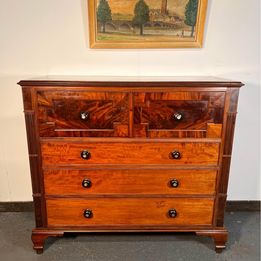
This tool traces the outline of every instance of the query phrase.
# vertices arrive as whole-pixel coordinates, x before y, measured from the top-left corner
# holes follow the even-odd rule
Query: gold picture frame
[[[171,0],[138,0],[88,0],[90,48],[103,49],[108,49],[115,48],[120,49],[143,48],[201,48],[203,44],[204,30],[207,8],[208,0]]]

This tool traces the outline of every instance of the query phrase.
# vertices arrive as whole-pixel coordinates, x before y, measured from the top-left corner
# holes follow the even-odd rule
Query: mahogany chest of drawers
[[[114,80],[100,77],[96,79],[90,78],[86,80],[73,80],[49,79],[29,80],[18,82],[22,86],[35,211],[36,228],[32,232],[32,239],[35,250],[40,254],[43,250],[44,242],[47,237],[57,237],[69,232],[194,232],[200,236],[208,236],[213,237],[217,252],[225,248],[228,233],[224,226],[224,212],[226,200],[234,129],[236,117],[239,88],[243,83],[210,78],[193,80],[175,79],[125,79]]]

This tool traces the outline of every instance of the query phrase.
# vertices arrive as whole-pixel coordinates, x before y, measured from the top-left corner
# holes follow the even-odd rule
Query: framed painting
[[[88,0],[89,18],[90,44],[90,48],[194,48],[198,48],[202,47],[207,6],[207,0]]]

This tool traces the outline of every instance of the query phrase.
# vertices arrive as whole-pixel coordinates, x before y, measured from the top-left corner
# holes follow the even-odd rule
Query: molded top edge
[[[121,87],[138,87],[147,85],[153,87],[153,86],[172,87],[235,87],[240,87],[244,85],[244,84],[238,81],[233,81],[221,78],[213,77],[190,76],[186,77],[184,76],[172,77],[168,76],[164,77],[151,77],[149,76],[143,77],[103,76],[45,76],[47,77],[42,77],[25,80],[21,80],[18,84],[22,86],[61,86],[76,87],[91,86],[102,87],[106,86]]]

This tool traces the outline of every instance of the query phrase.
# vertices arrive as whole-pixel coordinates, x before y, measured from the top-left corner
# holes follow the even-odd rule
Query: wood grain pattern
[[[146,170],[141,170],[59,170],[48,170],[44,171],[44,175],[45,191],[46,195],[76,195],[90,196],[94,194],[136,194],[140,195],[145,194],[158,194],[175,195],[203,195],[213,195],[215,192],[216,171],[212,170],[156,170]],[[82,182],[85,178],[91,181],[91,188],[85,188],[82,186]],[[170,181],[174,179],[178,180],[178,187],[176,188],[171,187]]]
[[[38,155],[32,156],[33,155],[29,156],[30,169],[31,175],[31,179],[32,189],[33,193],[41,193],[41,183],[39,179],[38,180],[39,174],[39,159]]]
[[[28,150],[29,154],[36,155],[38,154],[38,146],[36,146],[37,142],[37,133],[35,123],[35,114],[32,110],[31,112],[26,112],[25,115],[25,119],[27,138]]]
[[[227,117],[226,132],[226,140],[225,142],[223,151],[224,155],[231,155],[232,153],[232,147],[233,143],[234,133],[236,118],[236,114],[232,114],[228,113]]]
[[[44,202],[41,194],[38,195],[40,196],[34,196],[33,199],[34,203],[34,207],[35,211],[34,210],[35,218],[35,226],[38,227],[42,227],[46,226],[46,222],[45,207],[45,200]]]
[[[32,110],[32,100],[31,89],[29,88],[22,88],[23,101],[24,109],[25,111],[30,110]]]
[[[140,198],[134,199],[130,198],[114,199],[102,199],[93,198],[89,199],[83,200],[77,199],[47,199],[48,223],[48,227],[57,226],[70,226],[72,223],[78,226],[101,225],[118,225],[120,224],[126,226],[133,224],[138,225],[146,225],[150,226],[157,225],[209,225],[212,223],[213,205],[213,200],[209,199],[174,199]],[[88,219],[83,216],[84,209],[91,209],[93,213],[93,217]],[[177,218],[170,218],[167,213],[171,209],[176,209],[177,213]]]
[[[217,251],[224,249],[227,238],[227,232],[223,226],[228,182],[239,89],[243,84],[239,82],[211,78],[203,79],[191,79],[171,78],[162,80],[126,79],[112,80],[99,77],[82,80],[77,78],[72,79],[52,78],[19,82],[22,87],[26,122],[35,212],[36,228],[31,235],[36,252],[42,252],[45,239],[50,236],[62,236],[64,232],[135,232],[140,231],[195,232],[199,235],[209,236],[214,239]],[[87,148],[91,153],[90,160],[82,160],[79,153]],[[81,183],[84,178],[92,179],[91,189],[83,189]],[[178,160],[172,160],[169,153],[178,149],[183,156]],[[93,218],[87,219],[83,217],[83,212],[87,207],[93,209]],[[83,110],[90,112],[89,121],[81,121],[79,114]],[[170,208],[175,208],[178,212],[177,218],[169,218],[167,213]],[[179,180],[179,188],[170,188],[169,181],[171,178]],[[182,112],[182,121],[173,121],[172,117],[174,112]],[[46,214],[46,202],[48,207]]]
[[[215,124],[209,123],[207,124],[207,128],[206,137],[209,138],[221,138],[222,136],[222,129],[223,125],[221,124]]]
[[[239,93],[239,89],[237,88],[229,88],[230,98],[229,107],[228,112],[233,113],[237,112],[238,103]]]
[[[229,178],[229,174],[231,161],[231,157],[229,156],[227,157],[223,157],[222,160],[222,166],[220,170],[222,174],[220,178],[219,187],[219,193],[226,194],[227,192],[228,182]]]
[[[215,222],[217,226],[222,227],[224,224],[224,218],[225,210],[227,195],[227,190],[229,178],[229,174],[231,159],[232,150],[236,118],[239,90],[235,88],[229,88],[227,94],[227,110],[225,114],[225,122],[223,135],[222,150],[220,155],[221,159],[221,166],[220,171],[217,178],[218,186],[218,191],[217,195],[215,211],[216,211],[215,216]]]
[[[226,243],[228,238],[228,234],[227,230],[222,227],[221,229],[212,230],[198,231],[195,233],[199,236],[203,236],[212,237],[214,241],[215,245],[215,249],[217,253],[221,253],[223,249],[227,248],[226,247]]]
[[[38,230],[36,229],[32,231],[32,237],[33,247],[35,251],[36,249],[37,254],[41,254],[43,253],[45,240],[49,237],[61,237],[65,234],[64,233],[63,231],[56,230],[58,231],[48,231]]]
[[[75,88],[80,87],[84,87],[90,89],[92,89],[89,87],[102,87],[106,86],[111,88],[116,87],[123,87],[126,89],[129,87],[139,87],[139,89],[145,89],[153,87],[157,87],[161,88],[166,87],[175,88],[175,91],[178,87],[182,87],[183,89],[190,88],[194,91],[199,87],[204,88],[217,88],[216,92],[222,89],[226,89],[226,87],[235,88],[239,88],[243,86],[242,82],[228,80],[223,78],[206,76],[171,76],[153,77],[149,76],[145,77],[139,76],[132,76],[128,77],[124,76],[74,76],[63,75],[57,76],[52,76],[48,75],[37,79],[21,80],[18,84],[24,87],[32,87],[36,86],[39,87],[44,86],[45,89],[50,89],[56,87],[62,87],[62,89],[69,87]],[[99,88],[95,90],[100,92]]]
[[[127,137],[128,135],[129,114],[128,103],[128,94],[115,92],[114,93],[77,91],[38,91],[37,95],[38,115],[38,122],[40,130],[40,136],[45,137],[60,137],[76,136],[109,137]],[[82,120],[80,117],[81,112],[87,112],[89,116],[87,120]]]
[[[126,228],[121,225],[119,226],[92,226],[76,227],[50,228],[34,229],[32,233],[32,240],[34,244],[34,248],[37,252],[37,254],[42,254],[44,249],[44,244],[45,240],[49,237],[59,237],[63,236],[64,232],[69,233],[84,233],[91,232],[100,233],[109,232],[120,233],[118,232],[128,233],[147,232],[160,233],[164,232],[165,233],[190,233],[195,232],[199,236],[206,236],[211,237],[214,239],[216,247],[216,252],[220,253],[221,250],[225,248],[225,244],[227,240],[227,236],[228,232],[225,228],[214,228],[208,225],[206,226],[170,226],[163,226],[161,225],[150,227],[142,225],[138,226],[133,225]],[[50,247],[50,241],[49,244]]]
[[[139,131],[139,126],[137,125],[135,125],[135,129],[136,137],[140,137],[157,138],[167,138],[171,139],[176,138],[206,138],[207,136],[207,131],[205,130],[148,130],[148,128],[142,130],[142,132]],[[142,125],[145,127],[145,126],[148,127],[146,125]]]
[[[224,219],[226,203],[227,195],[225,194],[223,194],[219,193],[221,194],[217,194],[216,199],[217,205],[216,207],[217,211],[215,219],[215,225],[218,227],[223,227],[224,225]]]
[[[75,143],[63,140],[63,141],[43,142],[41,145],[43,165],[83,164],[163,164],[168,164],[179,165],[184,164],[203,165],[217,165],[218,161],[219,143],[170,143],[151,142],[149,143],[145,142],[135,143],[112,143],[108,142],[104,143],[100,142],[90,143]],[[85,150],[89,151],[91,155],[89,160],[85,160],[81,158],[81,152]],[[181,158],[176,160],[172,158],[170,154],[173,151],[179,151],[181,154]]]
[[[35,111],[25,111],[25,119],[27,134],[27,138],[29,157],[31,177],[32,187],[33,194],[39,194],[33,197],[35,210],[35,217],[36,227],[40,227],[44,226],[46,218],[45,217],[45,201],[43,200],[42,187],[42,178],[40,164],[39,146],[37,132],[35,122]],[[28,107],[32,107],[31,101],[31,96],[27,95],[23,97],[30,99],[25,101],[24,105]]]
[[[223,120],[223,111],[225,96],[225,92],[181,92],[134,93],[134,137],[152,137],[149,135],[160,137],[207,137],[207,128],[209,123],[218,124],[222,124]],[[172,116],[176,113],[180,113],[182,116],[182,120],[177,120]],[[146,127],[145,132],[141,133],[139,130],[141,124]]]

